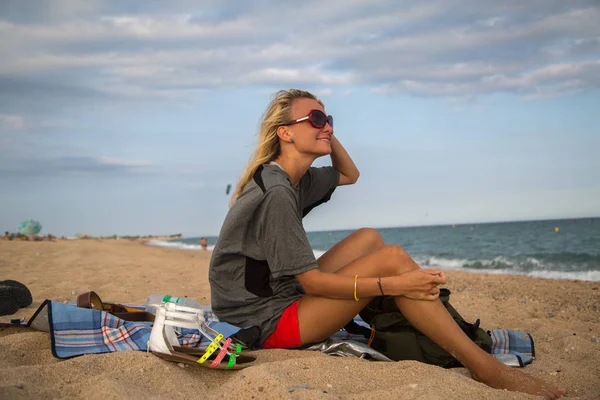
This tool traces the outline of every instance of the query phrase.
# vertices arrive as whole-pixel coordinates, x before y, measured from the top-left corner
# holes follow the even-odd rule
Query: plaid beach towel
[[[103,311],[76,307],[74,304],[65,304],[55,301],[45,300],[26,325],[34,329],[50,333],[52,354],[57,358],[66,359],[87,354],[96,354],[120,351],[148,351],[148,343],[152,327],[151,322],[135,322],[125,321]],[[511,330],[496,329],[488,332],[493,340],[492,355],[500,361],[509,366],[520,367],[530,364],[535,356],[533,339],[528,333]],[[335,334],[328,340],[318,346],[312,346],[311,349],[331,354],[354,356],[359,353],[372,355],[372,349],[365,349],[366,338],[359,334],[352,334],[342,329]],[[190,346],[204,349],[211,343],[195,329],[178,329],[178,339],[181,346]],[[207,313],[207,324],[213,329],[228,337],[239,331],[239,327],[220,321],[211,313]],[[338,351],[332,350],[342,348],[341,342],[351,343],[350,349]],[[353,320],[358,324],[369,327],[359,316]],[[144,309],[142,305],[129,305],[137,307]],[[381,360],[387,359],[382,355]]]
[[[535,356],[535,349],[533,339],[529,333],[514,330],[502,329],[488,330],[488,334],[492,337],[492,345],[491,354],[497,359],[507,365],[523,367],[531,363]]]
[[[146,351],[152,327],[150,322],[133,322],[125,321],[103,311],[81,308],[55,301],[47,300],[38,308],[26,326],[50,333],[52,354],[58,359],[66,359],[86,354],[95,354],[129,350]],[[182,329],[179,339],[180,345],[202,347],[203,344],[198,330],[188,329]],[[205,340],[207,346],[209,340]]]

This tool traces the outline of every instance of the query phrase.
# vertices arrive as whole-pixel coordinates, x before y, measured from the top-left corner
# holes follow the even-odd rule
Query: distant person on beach
[[[1,239],[2,240],[7,240],[11,239],[9,237],[9,233],[7,230],[4,235]]]
[[[264,348],[294,348],[323,341],[341,329],[376,296],[392,295],[404,316],[418,329],[451,354],[471,372],[473,378],[492,387],[543,395],[549,398],[559,398],[564,391],[502,364],[471,341],[455,322],[439,300],[439,286],[447,281],[442,270],[421,269],[400,245],[386,245],[377,230],[364,228],[352,233],[316,260],[301,220],[315,207],[328,201],[337,187],[354,184],[359,177],[359,171],[333,131],[333,118],[325,113],[324,104],[309,92],[293,89],[276,92],[261,121],[257,147],[232,196],[230,207],[212,254],[209,273],[213,310],[221,321],[244,327],[259,326],[260,334],[256,344]],[[333,165],[319,168],[310,166],[316,159],[329,154]]]
[[[207,249],[208,243],[206,238],[202,237],[200,240],[200,245],[202,249],[202,250],[206,251]]]

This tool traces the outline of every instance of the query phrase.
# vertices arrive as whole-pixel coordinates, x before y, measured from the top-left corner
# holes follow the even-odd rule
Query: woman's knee
[[[419,269],[419,267],[401,246],[393,244],[383,246],[379,251],[387,267],[389,274],[397,275],[414,270]]]
[[[354,233],[359,236],[361,241],[365,243],[367,247],[373,250],[373,251],[378,250],[384,247],[385,245],[384,241],[379,231],[373,228],[361,228]]]

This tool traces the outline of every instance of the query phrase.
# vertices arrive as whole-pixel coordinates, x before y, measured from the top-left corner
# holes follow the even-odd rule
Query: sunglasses
[[[323,112],[315,109],[316,110],[311,110],[307,116],[294,120],[287,125],[291,125],[307,121],[311,124],[311,126],[317,129],[323,129],[327,123],[333,128],[333,118],[331,115],[327,115]]]

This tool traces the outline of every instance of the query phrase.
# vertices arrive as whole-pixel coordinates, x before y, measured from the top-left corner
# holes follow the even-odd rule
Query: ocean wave
[[[466,259],[455,259],[440,257],[419,257],[417,256],[413,258],[419,265],[423,265],[423,264],[434,267],[443,267],[449,269],[461,269],[465,264],[470,261]]]
[[[556,271],[542,270],[525,272],[508,269],[482,270],[463,268],[462,271],[477,273],[492,274],[499,274],[536,277],[542,278],[553,279],[582,280],[580,281],[600,281],[600,271],[586,271],[572,272]]]
[[[424,268],[437,268],[451,270],[459,270],[478,273],[518,275],[558,279],[569,279],[591,281],[600,281],[600,258],[587,254],[559,253],[557,258],[555,254],[539,254],[510,257],[500,256],[488,259],[471,260],[467,259],[457,259],[429,256],[415,256],[415,261]]]
[[[151,241],[146,242],[147,245],[161,247],[178,249],[191,250],[196,250],[201,251],[202,249],[200,245],[196,244],[189,244],[177,241],[149,240]],[[207,250],[211,251],[214,249],[214,245],[208,245]]]
[[[564,252],[550,253],[537,253],[529,255],[533,258],[544,260],[545,262],[562,263],[587,264],[590,265],[596,265],[600,266],[600,254],[578,253],[574,252],[562,251]]]

